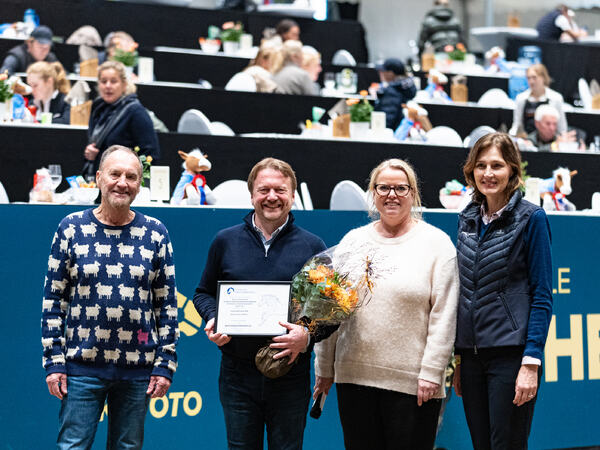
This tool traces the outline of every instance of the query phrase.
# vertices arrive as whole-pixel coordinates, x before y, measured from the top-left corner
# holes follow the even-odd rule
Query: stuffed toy
[[[209,205],[215,203],[215,196],[207,185],[205,177],[200,173],[211,170],[211,164],[206,155],[202,154],[199,149],[194,149],[189,154],[182,151],[177,152],[184,161],[182,165],[184,170],[179,181],[176,186],[171,199],[170,203],[177,205]]]
[[[505,57],[505,53],[500,46],[493,47],[485,53],[485,59],[487,63],[486,71],[491,73],[506,72],[510,72],[510,69],[507,64]]]
[[[395,132],[394,137],[400,141],[410,140],[415,141],[426,141],[426,132],[432,128],[429,120],[427,111],[414,101],[410,101],[405,104],[402,104],[404,117]]]
[[[452,101],[448,94],[444,91],[444,85],[448,83],[448,79],[443,73],[436,69],[430,69],[428,75],[428,84],[425,90],[431,100],[443,102],[451,103]]]
[[[571,178],[577,174],[577,170],[569,171],[568,168],[560,167],[553,171],[553,178],[542,179],[540,183],[540,196],[543,201],[543,208],[547,211],[572,211],[576,210],[576,206],[565,198],[572,192],[571,183]]]

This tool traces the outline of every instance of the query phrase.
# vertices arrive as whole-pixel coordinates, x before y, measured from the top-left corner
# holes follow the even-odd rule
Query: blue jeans
[[[57,450],[78,449],[91,449],[97,426],[106,400],[108,404],[108,427],[107,450],[141,449],[143,444],[144,422],[149,400],[146,392],[150,380],[106,380],[94,377],[80,376],[68,376],[67,381],[68,394],[63,398],[59,415],[59,432],[57,443]]]
[[[257,370],[252,362],[242,360],[223,354],[219,379],[220,398],[224,411],[229,449],[259,450],[263,449],[264,433],[266,425],[268,448],[272,450],[302,450],[303,436],[310,397],[310,375],[308,366],[304,364],[295,366],[288,374],[276,379],[270,379],[264,376]]]

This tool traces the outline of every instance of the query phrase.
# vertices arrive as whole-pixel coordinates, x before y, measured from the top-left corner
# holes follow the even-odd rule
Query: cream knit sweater
[[[365,258],[364,251],[373,259],[375,285],[371,299],[360,307],[332,336],[316,345],[315,373],[322,377],[334,377],[336,383],[351,383],[417,395],[417,378],[440,384],[440,389],[436,397],[445,397],[443,386],[444,374],[452,351],[455,335],[458,294],[458,275],[455,249],[449,237],[442,231],[420,220],[408,233],[397,238],[384,238],[375,231],[373,223],[350,231],[339,244],[339,249],[359,249],[356,257]]]

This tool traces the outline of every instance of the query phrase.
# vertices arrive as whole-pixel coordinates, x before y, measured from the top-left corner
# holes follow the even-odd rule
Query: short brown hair
[[[290,165],[286,162],[275,158],[269,157],[270,158],[265,158],[254,165],[249,174],[247,182],[249,192],[252,194],[255,181],[260,171],[266,169],[272,169],[280,172],[285,177],[290,179],[292,187],[292,191],[296,192],[297,186],[297,182],[295,173]]]
[[[480,138],[472,148],[463,167],[463,173],[466,181],[473,189],[473,198],[476,203],[483,203],[485,196],[478,190],[473,174],[478,159],[481,153],[491,147],[496,147],[501,153],[503,158],[512,170],[505,192],[506,199],[509,199],[516,190],[523,186],[520,152],[508,134],[496,132],[488,134]]]
[[[383,170],[389,168],[401,170],[406,174],[413,196],[413,202],[411,210],[411,216],[416,219],[420,219],[422,215],[421,208],[421,201],[417,175],[413,167],[407,162],[401,159],[393,158],[382,162],[371,171],[369,184],[368,188],[370,195],[369,215],[373,218],[377,217],[378,214],[375,208],[374,198],[375,192],[375,185],[378,177]]]
[[[530,71],[534,71],[537,76],[541,77],[543,81],[545,86],[547,87],[551,84],[551,79],[547,70],[547,69],[544,64],[538,63],[540,64],[535,64],[528,67],[526,71],[527,74]]]

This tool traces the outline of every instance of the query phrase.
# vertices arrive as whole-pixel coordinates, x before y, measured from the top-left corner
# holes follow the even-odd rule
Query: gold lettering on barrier
[[[169,399],[173,400],[172,401],[172,405],[171,414],[172,418],[177,416],[179,401],[180,399],[184,398],[184,393],[182,392],[171,392],[169,395]]]
[[[185,413],[189,416],[193,416],[197,415],[200,411],[202,407],[202,398],[199,393],[194,391],[189,391],[185,396],[183,403],[183,408]],[[192,409],[190,406],[190,400],[194,399],[197,405]]]
[[[587,314],[587,328],[588,350],[588,376],[590,380],[595,380],[600,379],[600,314]]]
[[[153,398],[151,399],[149,407],[151,415],[156,418],[160,418],[164,417],[167,413],[169,408],[169,403],[167,398],[168,397],[164,396],[159,398]],[[159,410],[156,409],[156,405],[159,401],[162,402],[162,408]]]
[[[570,288],[563,287],[563,285],[570,284],[570,278],[566,278],[563,274],[569,274],[570,272],[570,268],[558,268],[558,293],[561,294],[570,294],[571,292]]]
[[[570,338],[557,339],[556,316],[552,316],[545,348],[545,382],[554,382],[558,381],[558,356],[569,356],[571,359],[571,376],[572,380],[583,380],[584,375],[583,336],[582,314],[570,315]]]

